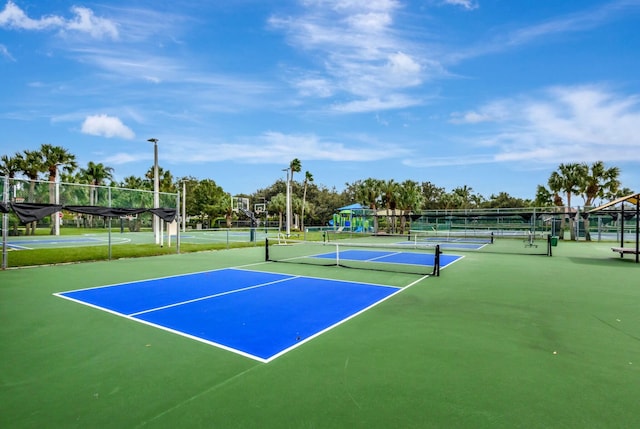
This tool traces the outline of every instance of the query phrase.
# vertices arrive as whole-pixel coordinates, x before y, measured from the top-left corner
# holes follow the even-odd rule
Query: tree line
[[[520,199],[502,191],[486,198],[467,185],[457,187],[449,191],[428,181],[405,180],[399,183],[393,179],[384,180],[371,177],[346,184],[342,191],[314,183],[313,173],[306,171],[302,175],[302,162],[295,157],[289,164],[289,182],[292,213],[300,230],[305,225],[324,225],[331,219],[337,208],[355,203],[374,210],[385,209],[400,213],[439,209],[519,208],[532,207],[571,207],[575,196],[582,196],[585,206],[591,206],[598,200],[609,200],[633,192],[622,187],[619,179],[620,171],[618,167],[607,167],[601,160],[593,163],[564,163],[551,173],[546,185],[537,185],[535,199]],[[153,190],[153,165],[141,176],[128,176],[119,182],[114,180],[114,168],[90,161],[85,167],[79,167],[74,154],[62,147],[43,143],[38,150],[28,150],[0,157],[0,175],[14,178],[22,176],[31,181],[43,180],[85,184],[96,186],[108,186],[132,189]],[[201,179],[189,176],[175,178],[170,171],[159,167],[159,183],[161,192],[174,193],[186,189],[186,216],[194,221],[207,222],[212,226],[230,225],[237,214],[232,209],[231,195],[209,178]],[[256,204],[262,204],[272,220],[276,216],[281,224],[286,210],[287,180],[278,179],[273,184],[249,194],[238,195],[250,199],[253,211]],[[91,204],[99,205],[99,201],[92,199]]]

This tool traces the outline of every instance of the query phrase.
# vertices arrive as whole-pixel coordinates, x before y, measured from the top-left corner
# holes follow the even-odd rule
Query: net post
[[[438,277],[440,274],[440,246],[439,244],[435,246],[434,265],[432,275]]]
[[[269,260],[269,241],[268,237],[266,238],[265,239],[265,261],[268,262]]]
[[[490,244],[493,244],[494,242],[494,233],[495,232],[491,231],[490,236]]]
[[[547,256],[552,256],[552,238],[550,233],[548,236],[547,234]]]

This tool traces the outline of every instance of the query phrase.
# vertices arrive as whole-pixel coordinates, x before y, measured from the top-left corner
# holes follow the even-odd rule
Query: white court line
[[[167,305],[138,312],[129,314],[128,316],[133,317],[152,312],[183,305],[208,299],[218,297],[249,290],[283,282],[291,280],[299,277],[298,275],[290,277],[273,281],[250,286],[243,288],[232,290],[197,298],[180,302],[174,303]]]
[[[13,244],[9,244],[8,242],[7,246],[15,250],[33,250],[33,248]]]
[[[386,253],[377,257],[371,258],[366,259],[365,261],[375,261],[379,259],[383,259],[392,256],[401,254],[404,252],[388,252],[390,253]]]

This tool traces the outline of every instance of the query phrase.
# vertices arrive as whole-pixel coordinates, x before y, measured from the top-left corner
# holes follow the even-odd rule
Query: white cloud
[[[495,162],[495,158],[490,155],[469,155],[467,156],[448,156],[446,157],[430,156],[423,158],[418,157],[408,158],[403,160],[403,164],[410,167],[422,168],[427,167],[442,167],[455,166],[474,165],[491,163]]]
[[[333,91],[331,83],[326,79],[319,77],[309,77],[307,78],[303,78],[295,82],[295,87],[296,86],[300,95],[305,96],[314,96],[324,98],[329,97],[333,95]]]
[[[491,120],[491,117],[483,113],[479,113],[474,111],[470,111],[462,114],[458,112],[451,113],[451,122],[460,124],[461,123],[476,123],[485,122]]]
[[[468,162],[475,163],[480,159],[486,162],[530,162],[555,164],[566,161],[577,162],[591,162],[601,160],[607,162],[640,161],[640,152],[636,150],[640,145],[640,95],[620,95],[599,86],[580,86],[576,87],[553,87],[536,96],[529,95],[496,101],[469,112],[455,114],[453,123],[474,126],[482,122],[482,136],[474,140],[476,146],[492,150],[491,157],[468,158]],[[499,127],[492,130],[493,123]]]
[[[148,153],[141,154],[125,153],[117,153],[112,155],[105,158],[102,162],[108,165],[120,165],[138,161],[150,158]]]
[[[135,136],[134,132],[128,127],[122,123],[122,122],[119,118],[103,114],[97,115],[88,116],[84,121],[81,129],[83,133],[93,135],[101,136],[109,138],[116,137],[127,139],[133,139]]]
[[[361,11],[365,10],[378,11],[389,11],[387,10],[398,8],[399,4],[397,0],[343,0],[339,1],[331,0],[302,0],[302,3],[307,6],[315,6],[329,8],[339,11]]]
[[[497,122],[509,117],[511,107],[510,105],[511,101],[497,100],[480,107],[478,110],[461,113],[459,112],[455,112],[450,115],[450,122],[456,124],[473,124],[485,122]]]
[[[477,2],[474,0],[443,0],[443,3],[449,5],[460,6],[464,8],[464,9],[471,10],[475,9],[479,7]]]
[[[290,17],[272,17],[269,22],[273,28],[285,31],[292,45],[305,53],[313,52],[313,58],[319,65],[317,69],[300,73],[303,77],[292,80],[302,96],[328,97],[346,95],[354,99],[353,104],[362,106],[355,109],[342,109],[343,112],[364,111],[365,106],[370,105],[375,109],[395,109],[398,103],[371,103],[371,100],[400,99],[405,89],[423,84],[429,73],[440,74],[442,70],[438,65],[421,57],[419,48],[408,38],[402,36],[403,32],[395,21],[396,13],[402,7],[397,0],[351,0],[338,2],[323,0],[304,0],[303,4],[306,8],[302,15]],[[308,81],[308,76],[313,76],[322,91],[311,91],[309,86],[300,84]]]
[[[383,30],[392,23],[391,17],[388,13],[368,12],[370,13],[358,14],[346,17],[346,22],[355,29],[358,29],[364,32],[374,32]]]
[[[508,44],[517,45],[528,43],[536,39],[547,36],[571,32],[588,31],[607,23],[612,20],[622,16],[628,16],[628,14],[638,10],[640,3],[636,0],[616,0],[618,1],[604,2],[596,7],[592,8],[576,13],[566,15],[524,28],[509,34],[507,40]]]
[[[88,34],[95,38],[108,37],[114,39],[118,39],[118,31],[116,25],[108,19],[96,17],[91,9],[83,7],[73,7],[71,10],[75,16],[70,19],[55,15],[45,16],[35,19],[31,18],[12,1],[8,1],[5,7],[0,13],[0,27],[27,30],[39,31],[51,29],[56,29],[62,32],[78,32]]]
[[[8,1],[4,9],[0,13],[0,27],[12,28],[28,30],[43,30],[49,28],[58,28],[64,26],[64,20],[57,16],[48,16],[37,19],[31,19],[16,5],[12,1]]]
[[[399,94],[388,97],[380,98],[372,98],[360,99],[344,103],[337,103],[330,107],[333,112],[348,113],[356,113],[376,111],[405,108],[415,106],[421,104],[422,100]]]
[[[3,57],[11,61],[15,61],[15,59],[11,54],[5,45],[1,44],[0,45],[0,57]]]
[[[469,48],[449,54],[447,62],[457,62],[467,59],[504,51],[551,37],[557,37],[565,34],[588,31],[606,24],[617,19],[638,11],[640,4],[637,0],[615,0],[617,1],[606,2],[576,13],[567,14],[510,31],[500,32],[500,35],[492,40],[483,40],[481,44],[474,45]],[[447,0],[451,2],[462,2],[466,0]]]
[[[106,36],[116,40],[118,37],[118,29],[114,23],[104,18],[96,17],[91,9],[76,6],[71,9],[74,14],[75,12],[75,18],[66,22],[65,29],[68,30],[73,30],[89,34],[95,38],[101,38]]]
[[[422,66],[413,57],[402,52],[398,52],[389,55],[386,66],[389,86],[397,87],[398,88],[416,86],[422,83],[421,73],[422,71]]]
[[[270,131],[258,136],[235,142],[219,142],[215,143],[196,141],[189,141],[182,138],[179,147],[169,145],[162,148],[163,158],[167,158],[177,162],[210,162],[213,158],[217,161],[228,161],[259,164],[280,163],[284,160],[291,158],[292,154],[304,161],[365,162],[384,160],[392,157],[404,157],[409,155],[409,151],[405,148],[389,143],[384,144],[361,137],[351,137],[346,141],[326,139],[314,134],[287,134],[280,132]]]

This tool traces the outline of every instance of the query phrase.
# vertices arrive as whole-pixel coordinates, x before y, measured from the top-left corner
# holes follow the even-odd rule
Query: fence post
[[[6,269],[8,264],[7,260],[8,256],[7,248],[8,234],[8,227],[9,213],[3,213],[2,216],[2,262],[1,266],[2,270]],[[8,188],[9,184],[8,179],[6,176],[3,179],[3,186],[2,201],[8,205],[9,201],[9,195]]]

